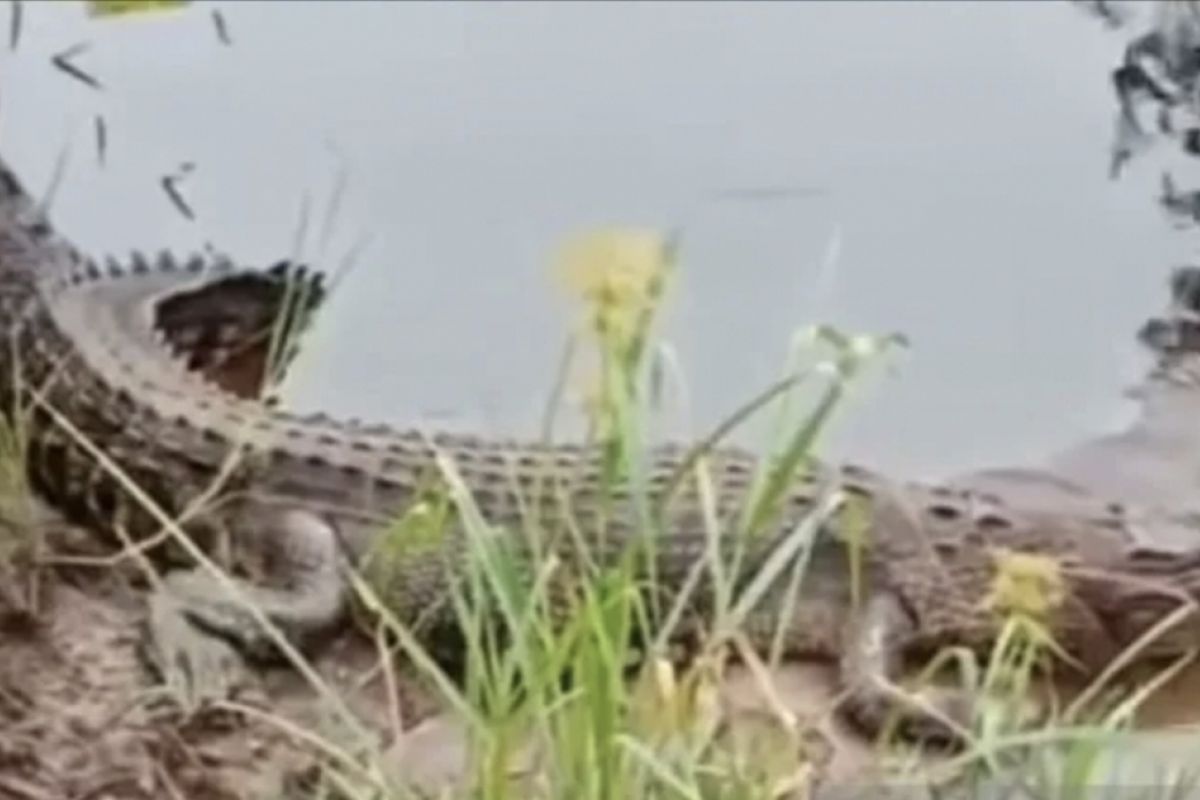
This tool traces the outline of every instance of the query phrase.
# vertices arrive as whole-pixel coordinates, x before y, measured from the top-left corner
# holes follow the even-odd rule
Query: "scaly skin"
[[[628,486],[604,500],[600,452],[595,448],[404,431],[287,414],[223,390],[175,359],[140,351],[116,326],[93,326],[96,295],[85,278],[89,264],[52,230],[0,162],[0,321],[15,340],[24,379],[41,393],[31,426],[29,468],[36,490],[72,517],[101,531],[120,526],[136,539],[156,535],[161,527],[58,421],[65,418],[174,518],[189,509],[182,527],[199,546],[221,554],[240,571],[264,571],[239,587],[299,646],[343,621],[347,603],[346,569],[361,562],[388,523],[439,480],[438,452],[452,459],[486,524],[505,531],[531,573],[548,547],[561,556],[563,570],[555,574],[556,602],[565,602],[581,563],[580,540],[598,562],[609,565],[640,530]],[[1047,554],[1061,561],[1068,596],[1049,621],[1061,645],[1090,672],[1200,589],[1200,553],[1166,556],[1127,550],[1132,540],[1119,515],[1026,513],[951,487],[927,487],[890,481],[860,468],[813,465],[789,484],[778,516],[750,540],[736,583],[742,586],[833,485],[839,485],[870,507],[862,603],[852,597],[846,529],[834,518],[815,536],[810,571],[795,603],[786,605],[782,583],[772,588],[745,628],[755,645],[765,647],[782,614],[784,654],[836,659],[847,691],[847,710],[860,724],[876,730],[893,709],[910,733],[949,734],[940,720],[910,708],[898,708],[888,688],[900,675],[904,659],[953,643],[985,651],[993,644],[997,624],[981,606],[991,587],[996,548]],[[247,655],[272,651],[266,634],[204,571],[180,570],[167,574],[166,591],[152,599],[150,632],[160,666],[170,680],[187,679],[198,698],[226,691],[234,644]],[[375,588],[399,619],[416,624],[434,650],[455,646],[455,617],[446,602],[463,566],[466,533],[455,514],[437,534],[398,542]],[[649,452],[645,491],[651,508],[661,509],[662,534],[654,552],[659,594],[668,601],[677,596],[706,547],[705,518],[696,482],[688,478],[665,506],[665,490],[687,455],[682,447],[662,445]],[[729,521],[745,503],[758,458],[737,448],[719,448],[708,458],[718,518]],[[1200,642],[1200,621],[1193,613],[1143,656],[1182,654]],[[931,698],[938,710],[961,722],[970,709],[970,698],[950,692]],[[703,620],[712,609],[712,587],[703,579],[686,603],[691,617]],[[235,451],[241,456],[226,473],[220,500],[194,508]],[[536,555],[524,535],[535,513],[544,546]],[[20,388],[4,377],[2,388],[10,397]],[[721,537],[723,552],[736,546],[732,536]]]

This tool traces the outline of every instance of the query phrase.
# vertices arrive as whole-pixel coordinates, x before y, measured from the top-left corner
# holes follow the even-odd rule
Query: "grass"
[[[452,460],[442,458],[441,467],[450,498],[470,540],[467,589],[455,599],[461,627],[469,633],[465,690],[460,689],[432,662],[408,627],[393,615],[365,581],[358,588],[409,657],[423,668],[454,709],[466,718],[474,759],[464,782],[466,796],[503,798],[517,791],[510,776],[525,753],[514,742],[535,746],[541,757],[535,792],[544,797],[758,797],[769,783],[773,794],[801,781],[805,765],[784,760],[766,774],[738,748],[716,705],[717,682],[725,664],[724,645],[734,641],[739,617],[746,614],[757,598],[735,594],[732,579],[716,580],[721,633],[682,674],[664,657],[665,645],[686,595],[671,609],[647,609],[647,593],[638,590],[641,580],[653,581],[654,560],[647,560],[659,523],[647,482],[639,474],[644,447],[645,381],[650,330],[671,269],[672,249],[649,233],[628,236],[597,236],[582,240],[568,256],[570,277],[590,304],[585,326],[598,350],[599,392],[593,406],[593,429],[605,456],[603,493],[629,492],[628,502],[638,510],[648,548],[634,548],[614,567],[596,569],[580,588],[578,601],[564,623],[549,595],[555,564],[548,559],[530,580],[509,544],[529,530],[496,532],[486,523]],[[777,498],[773,488],[800,464],[794,450],[812,442],[817,427],[810,416],[796,445],[781,454],[777,467],[762,480],[764,504]],[[705,486],[706,451],[716,443],[710,437],[679,463]],[[666,617],[658,642],[638,649],[635,636],[639,621]],[[774,721],[783,742],[799,741],[799,732],[783,710]],[[751,583],[748,591],[761,597],[770,581],[795,561],[783,559],[764,583]],[[498,617],[506,636],[502,645],[489,635],[494,628],[484,622]],[[709,509],[711,553],[716,553],[716,514]],[[639,656],[644,663],[636,680],[629,680],[629,665]],[[794,538],[798,542],[812,530],[801,529]],[[715,564],[700,561],[695,574]],[[826,415],[833,405],[825,400],[821,407]],[[752,524],[767,518],[755,513]]]
[[[680,458],[666,491],[657,491],[645,472],[653,376],[664,374],[654,326],[676,268],[674,243],[644,232],[604,232],[580,239],[565,253],[567,283],[583,301],[584,315],[574,351],[592,354],[596,390],[591,405],[592,435],[604,454],[600,494],[635,509],[639,539],[616,564],[583,559],[584,577],[565,612],[557,594],[564,565],[553,556],[524,559],[520,544],[538,553],[549,522],[530,507],[519,530],[499,530],[487,522],[453,459],[441,452],[430,488],[398,516],[380,554],[352,579],[387,680],[396,653],[463,726],[469,755],[464,775],[440,796],[483,800],[651,798],[722,800],[808,796],[821,773],[811,722],[788,707],[771,676],[781,654],[783,621],[768,653],[749,646],[744,627],[760,601],[781,584],[793,598],[804,580],[809,546],[818,526],[839,513],[844,531],[864,532],[863,509],[833,493],[791,532],[757,575],[744,577],[738,563],[744,548],[777,519],[785,490],[814,457],[820,437],[863,373],[897,343],[894,337],[849,336],[821,327],[796,338],[781,381],[754,399]],[[1071,797],[1111,766],[1111,756],[1143,694],[1120,696],[1094,688],[1106,703],[1057,710],[1032,728],[1024,712],[1037,667],[1053,647],[1035,613],[1044,588],[1036,588],[1032,604],[1007,603],[999,642],[984,665],[962,650],[948,649],[929,665],[930,674],[952,667],[959,681],[984,700],[960,754],[931,762],[888,735],[879,744],[880,763],[892,767],[900,780],[923,785],[950,779],[978,784],[1014,776],[1058,797]],[[370,800],[429,796],[427,787],[396,784],[373,737],[357,723],[337,694],[204,553],[106,456],[52,408],[46,411],[97,458],[236,599],[247,606],[330,709],[334,721],[329,731],[306,731],[264,712],[229,702],[229,706],[275,723],[314,748],[322,760],[319,794]],[[412,547],[440,544],[450,522],[460,526],[467,543],[465,562],[449,602],[467,643],[463,676],[454,680],[428,651],[414,622],[398,616],[382,589]],[[655,581],[654,551],[666,504],[689,484],[702,502],[706,551],[675,601],[658,608],[644,588]],[[713,450],[733,429],[767,410],[775,413],[770,440],[781,443],[764,458],[746,502],[734,519],[718,515],[709,463]],[[713,610],[697,657],[680,666],[669,647],[689,598],[703,583],[711,586]],[[765,701],[761,716],[731,716],[720,701],[720,687],[734,656],[743,663]],[[584,543],[569,497],[564,492],[557,519]],[[1030,571],[1012,578],[1029,601]],[[1186,786],[1186,775],[1163,780],[1164,791]],[[15,445],[2,463],[21,464],[21,448]],[[852,535],[848,542],[860,555],[871,544]],[[1053,578],[1034,570],[1036,587]],[[736,543],[730,560],[721,541]],[[647,642],[637,634],[648,629],[657,633]],[[273,353],[290,349],[273,341]]]

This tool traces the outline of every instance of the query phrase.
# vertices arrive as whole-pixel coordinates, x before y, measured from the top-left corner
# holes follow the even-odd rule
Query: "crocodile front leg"
[[[293,645],[303,650],[313,637],[325,631],[342,617],[346,604],[345,575],[336,533],[329,524],[314,514],[290,509],[260,518],[261,524],[234,533],[240,537],[254,537],[254,545],[271,548],[273,585],[262,585],[231,577],[222,580],[204,568],[176,571],[165,576],[162,588],[151,597],[148,627],[147,656],[167,684],[181,690],[193,703],[222,699],[244,678],[240,656],[260,661],[279,657],[276,642],[247,604],[253,605]]]
[[[900,686],[905,664],[904,646],[915,631],[915,622],[895,595],[888,592],[881,592],[868,598],[851,617],[843,643],[839,666],[844,692],[844,709],[849,718],[870,735],[877,735],[890,723],[895,723],[900,734],[906,738],[950,742],[959,741],[971,722],[974,706],[969,693],[940,687],[917,695],[907,693]]]

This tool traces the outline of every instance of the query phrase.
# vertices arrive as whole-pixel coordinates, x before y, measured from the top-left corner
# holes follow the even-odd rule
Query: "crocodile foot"
[[[171,696],[189,713],[216,702],[229,699],[250,684],[251,674],[240,652],[229,642],[197,627],[189,618],[181,599],[168,589],[160,589],[150,596],[146,635],[141,653],[153,671],[157,673]]]
[[[893,731],[904,739],[951,747],[964,744],[980,720],[981,700],[974,692],[953,685],[935,684],[909,689],[903,687],[905,671],[904,645],[913,634],[917,626],[895,594],[882,593],[868,599],[856,613],[847,631],[841,655],[840,670],[845,692],[842,707],[852,722],[870,737]]]
[[[228,576],[223,580],[202,569],[179,570],[164,576],[162,587],[150,597],[149,629],[144,644],[147,661],[189,704],[225,699],[251,676],[247,661],[262,665],[283,664],[298,658],[311,639],[330,630],[343,614],[343,583],[336,555],[336,542],[327,525],[313,524],[307,516],[294,514],[277,517],[270,541],[280,545],[278,568],[287,575],[283,587],[265,586]]]

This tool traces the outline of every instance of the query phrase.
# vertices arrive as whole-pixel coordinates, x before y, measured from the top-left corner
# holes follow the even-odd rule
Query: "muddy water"
[[[1161,298],[1160,278],[1188,246],[1160,217],[1151,201],[1158,172],[1151,160],[1114,185],[1105,174],[1112,105],[1106,74],[1123,40],[1066,4],[550,4],[239,3],[222,6],[233,46],[219,42],[207,6],[120,22],[90,21],[79,4],[27,4],[18,50],[1,54],[4,151],[37,186],[46,186],[62,147],[73,146],[55,206],[60,222],[91,250],[213,244],[250,259],[272,259],[295,248],[331,267],[366,233],[372,238],[341,288],[292,388],[295,403],[355,415],[523,431],[536,424],[569,316],[546,273],[554,246],[569,231],[599,224],[683,225],[685,264],[666,330],[686,370],[691,425],[710,425],[775,376],[792,331],[819,319],[866,331],[903,330],[915,345],[893,376],[872,384],[829,446],[887,468],[935,473],[1038,454],[1121,418],[1119,391],[1140,369],[1129,335]],[[93,44],[74,61],[103,82],[99,92],[52,67],[51,56],[83,40]],[[188,161],[196,166],[181,188],[197,217],[190,222],[166,199],[158,180]],[[107,165],[96,164],[93,116],[106,119]],[[325,221],[343,167],[346,187],[331,227]]]

